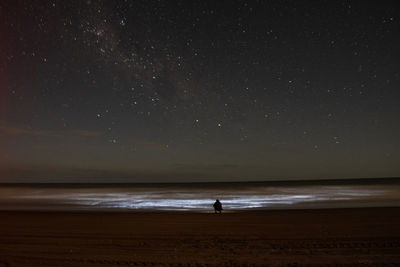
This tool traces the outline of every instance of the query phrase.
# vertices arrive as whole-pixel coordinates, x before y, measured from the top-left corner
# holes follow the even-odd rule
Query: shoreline
[[[134,209],[112,208],[77,209],[65,209],[61,210],[54,208],[56,209],[0,209],[0,215],[3,213],[57,213],[74,214],[72,213],[83,214],[87,213],[90,214],[95,213],[103,214],[101,213],[108,214],[106,213],[115,214],[162,214],[173,213],[180,214],[214,214],[214,212],[211,208],[208,210],[171,210],[149,209]],[[400,212],[400,205],[389,206],[372,206],[350,207],[336,207],[314,208],[301,207],[285,208],[274,207],[266,209],[266,208],[238,209],[229,209],[223,210],[222,214],[248,214],[257,213],[280,212],[294,212],[321,211],[319,212],[328,211],[355,210],[395,209],[394,210],[398,209]]]

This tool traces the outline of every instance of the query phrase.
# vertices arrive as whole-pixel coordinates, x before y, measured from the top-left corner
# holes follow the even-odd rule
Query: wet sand
[[[217,214],[209,213],[184,213],[176,212],[154,213],[149,212],[125,213],[11,212],[0,212],[0,266],[237,266],[400,266],[400,208],[363,208],[354,209],[259,211]]]

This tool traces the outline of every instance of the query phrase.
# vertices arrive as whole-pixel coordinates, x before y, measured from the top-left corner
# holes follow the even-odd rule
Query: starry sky
[[[17,1],[5,0],[0,2],[0,182],[182,182],[205,181],[247,181],[387,177],[400,177],[400,87],[400,9],[396,1],[272,1],[94,1]]]

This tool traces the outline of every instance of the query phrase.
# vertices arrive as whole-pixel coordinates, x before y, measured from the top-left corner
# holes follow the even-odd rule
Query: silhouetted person
[[[215,212],[215,213],[219,212],[220,214],[222,210],[223,210],[221,202],[217,199],[213,205]]]

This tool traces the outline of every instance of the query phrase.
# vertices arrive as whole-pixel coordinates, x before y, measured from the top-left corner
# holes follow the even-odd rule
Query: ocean
[[[262,182],[210,183],[151,184],[0,184],[0,210],[33,211],[184,211],[213,212],[212,206],[216,198],[220,200],[225,211],[230,212],[263,209],[316,209],[362,207],[389,207],[400,206],[400,179],[342,180],[290,182]]]

